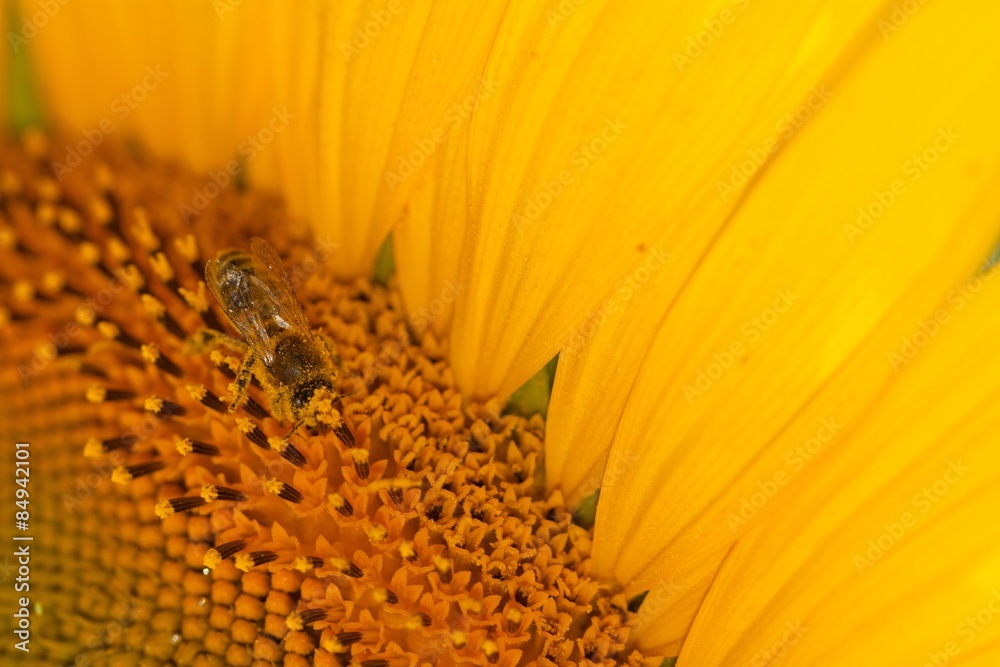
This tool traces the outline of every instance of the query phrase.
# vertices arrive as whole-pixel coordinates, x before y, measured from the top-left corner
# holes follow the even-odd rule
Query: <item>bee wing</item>
[[[278,335],[285,330],[299,325],[297,318],[305,319],[300,307],[293,294],[290,302],[280,279],[265,267],[261,267],[246,253],[231,252],[206,263],[206,282],[213,295],[235,327],[266,365],[271,365],[274,359],[274,348]]]
[[[275,292],[283,295],[283,301],[288,304],[288,315],[291,322],[305,330],[310,330],[310,325],[295,294],[294,287],[281,259],[274,248],[266,241],[259,237],[252,237],[251,242],[251,249],[254,259],[254,265],[262,279],[266,276],[267,281],[271,283],[271,289]]]

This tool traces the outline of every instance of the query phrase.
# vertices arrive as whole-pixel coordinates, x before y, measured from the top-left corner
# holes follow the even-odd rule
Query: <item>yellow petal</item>
[[[991,190],[1000,170],[994,104],[983,107],[981,95],[997,59],[981,58],[970,68],[969,59],[993,39],[985,28],[962,34],[960,9],[928,9],[887,42],[874,37],[866,54],[828,86],[833,94],[820,114],[771,162],[670,309],[633,389],[610,457],[633,463],[627,472],[605,477],[597,519],[594,562],[597,571],[618,578],[636,591],[653,588],[669,579],[677,589],[650,624],[649,646],[678,647],[719,564],[736,538],[725,516],[758,489],[764,474],[788,470],[787,452],[815,435],[827,415],[846,422],[857,416],[895,372],[885,356],[940,301],[953,311],[948,291],[977,268],[994,238],[998,197]],[[867,363],[838,371],[872,335],[885,346],[865,357]],[[872,210],[872,225],[858,229],[859,207]],[[787,424],[808,406],[811,421]],[[878,198],[895,201],[879,212]],[[927,169],[916,166],[926,150]]]
[[[1000,634],[1000,566],[1000,535],[990,524],[1000,498],[1000,459],[997,448],[1000,429],[1000,359],[996,354],[997,333],[1000,329],[1000,281],[993,277],[901,372],[899,380],[857,422],[846,425],[844,438],[819,454],[816,464],[772,501],[781,507],[749,530],[723,566],[682,650],[678,665],[766,664],[767,657],[781,651],[784,664],[859,665],[996,664]]]
[[[775,150],[784,139],[778,121],[810,95],[809,91],[872,12],[870,1],[812,9],[798,6],[773,12],[751,4],[686,3],[588,2],[569,12],[567,2],[557,8],[512,2],[495,40],[484,78],[500,83],[497,93],[482,101],[472,119],[468,140],[468,173],[469,228],[463,238],[458,281],[467,287],[455,306],[451,355],[459,381],[472,395],[508,394],[551,358],[572,334],[572,328],[613,291],[616,283],[646,259],[646,248],[673,231],[670,245],[696,250],[684,259],[693,263],[737,198],[721,201],[713,181],[729,177],[729,167],[747,159],[747,148],[767,145]],[[724,32],[691,64],[676,63],[673,57],[712,22],[724,23]],[[745,58],[751,43],[755,59]]]
[[[430,327],[440,337],[447,333],[454,301],[463,290],[457,276],[468,217],[466,159],[466,140],[471,115],[487,99],[497,93],[501,83],[483,76],[486,60],[507,3],[498,1],[483,3],[446,2],[436,3],[412,70],[420,75],[412,77],[403,103],[405,110],[399,117],[382,176],[384,185],[376,214],[377,219],[394,221],[395,251],[399,281],[413,329],[418,333]]]
[[[300,75],[306,73],[310,92],[314,93],[316,53],[319,38],[318,1],[302,7],[293,32],[279,20],[281,13],[262,3],[134,3],[121,0],[107,0],[59,5],[58,12],[27,46],[37,65],[41,90],[52,120],[70,132],[65,161],[70,168],[108,135],[134,135],[159,155],[180,158],[199,170],[218,169],[234,158],[251,163],[276,139],[268,134],[281,123],[272,119],[288,105],[288,115],[302,114],[299,91],[276,90],[275,78],[289,87],[302,83]],[[279,53],[295,63],[295,67],[272,73],[270,66]],[[22,0],[20,10],[28,16],[39,9],[36,2]]]
[[[613,436],[647,347],[668,309],[752,183],[764,173],[769,162],[823,110],[832,84],[870,34],[876,2],[814,3],[789,7],[777,4],[732,2],[674,9],[685,14],[661,30],[645,11],[635,18],[653,28],[652,43],[665,45],[661,56],[671,64],[650,74],[646,95],[654,98],[665,84],[660,108],[647,126],[636,127],[639,144],[627,158],[636,170],[614,175],[615,187],[599,183],[608,211],[587,200],[583,213],[561,228],[556,220],[544,223],[564,236],[550,242],[557,250],[566,249],[568,265],[590,273],[585,278],[560,276],[562,290],[575,290],[570,299],[591,309],[585,318],[560,331],[561,358],[550,409],[546,464],[549,486],[560,485],[573,502],[599,487]],[[587,236],[600,246],[615,246],[606,230],[619,234],[631,215],[635,229],[643,231],[642,250],[630,266],[618,267],[595,249],[600,262],[577,262]],[[533,289],[517,294],[516,312],[530,312]],[[620,37],[621,48],[636,48],[635,58],[647,52],[631,37]],[[544,269],[552,264],[548,247],[526,270],[538,261]],[[632,465],[625,451],[611,465],[620,469]],[[545,301],[546,319],[563,306]],[[526,361],[532,348],[513,352]],[[644,189],[630,193],[627,189],[637,182]],[[505,323],[503,336],[512,336]]]
[[[463,171],[445,167],[462,159],[463,141],[446,140],[428,159],[429,167],[424,173],[414,176],[415,182],[402,217],[394,228],[396,267],[411,329],[418,335],[429,329],[441,339],[446,337],[455,301],[466,290],[456,276],[466,227],[465,180]]]

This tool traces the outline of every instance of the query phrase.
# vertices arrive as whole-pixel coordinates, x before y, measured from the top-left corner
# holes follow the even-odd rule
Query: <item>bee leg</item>
[[[297,431],[304,423],[304,419],[298,419],[293,425],[289,432],[284,436],[283,435],[283,440],[287,442]]]
[[[228,410],[231,413],[246,402],[248,388],[252,380],[253,374],[253,369],[257,361],[257,356],[252,350],[248,350],[240,366],[236,376],[231,386],[233,387],[233,397]]]
[[[244,353],[247,349],[247,344],[243,341],[228,335],[223,332],[212,329],[205,328],[201,328],[185,342],[188,353],[199,353],[211,350],[217,347],[222,346],[226,347],[238,352]]]

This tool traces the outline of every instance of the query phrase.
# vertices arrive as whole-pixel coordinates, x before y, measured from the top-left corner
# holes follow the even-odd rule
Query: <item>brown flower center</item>
[[[32,508],[35,626],[39,654],[59,661],[173,664],[288,665],[639,664],[643,657],[629,645],[627,600],[613,588],[588,576],[591,534],[573,523],[559,493],[547,493],[542,483],[544,420],[505,414],[496,401],[468,405],[455,386],[442,343],[426,332],[414,336],[395,290],[363,280],[338,284],[326,270],[337,254],[330,239],[310,239],[287,220],[275,200],[230,187],[198,209],[189,200],[204,183],[184,171],[108,145],[57,179],[48,140],[33,134],[0,150],[0,274],[7,283],[0,312],[5,404],[0,436],[32,443]],[[204,263],[226,247],[246,248],[255,233],[276,245],[311,324],[332,339],[341,358],[341,374],[323,409],[340,414],[353,439],[319,424],[284,439],[291,425],[273,418],[274,388],[255,381],[244,404],[229,412],[242,352],[224,346],[197,352],[190,342],[204,328],[233,332],[204,284]]]

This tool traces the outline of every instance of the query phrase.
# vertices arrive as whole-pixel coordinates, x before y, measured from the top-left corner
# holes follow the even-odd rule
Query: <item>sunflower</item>
[[[990,526],[998,485],[1000,283],[992,267],[1000,213],[996,25],[1000,8],[990,3],[583,2],[309,1],[294,6],[221,0],[210,3],[24,2],[6,14],[3,90],[19,89],[31,67],[44,113],[44,133],[19,92],[0,111],[12,129],[0,148],[0,223],[5,535],[14,550],[4,564],[4,661],[89,665],[565,665],[994,665],[1000,641],[1000,533]],[[204,266],[229,247],[247,253],[254,235],[274,245],[283,314],[299,310],[339,359],[328,394],[311,393],[304,425],[290,437],[278,389],[259,365],[244,402],[237,399],[244,343],[194,344],[206,329],[236,333],[227,317],[246,312],[214,299]]]

